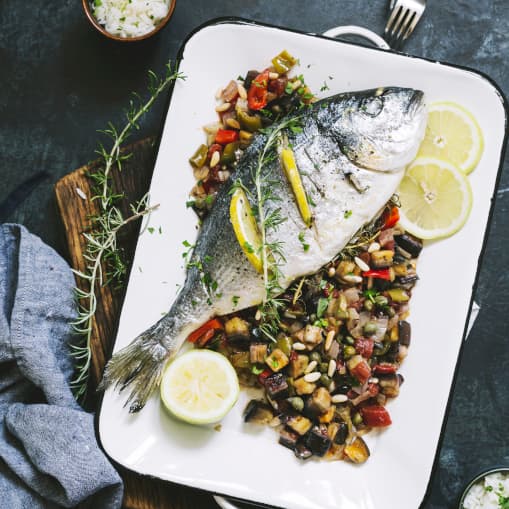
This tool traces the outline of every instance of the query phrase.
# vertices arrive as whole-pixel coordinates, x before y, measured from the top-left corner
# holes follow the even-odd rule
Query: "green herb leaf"
[[[329,302],[330,301],[326,298],[321,297],[318,301],[317,307],[317,311],[316,313],[318,318],[321,318],[326,310],[327,310]]]

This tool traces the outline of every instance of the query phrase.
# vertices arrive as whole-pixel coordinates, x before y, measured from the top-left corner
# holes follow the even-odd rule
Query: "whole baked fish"
[[[261,170],[280,199],[266,202],[264,209],[267,213],[277,208],[285,221],[279,228],[267,230],[268,242],[278,241],[285,259],[280,264],[279,286],[284,290],[298,277],[314,273],[336,256],[363,225],[372,220],[397,189],[405,168],[414,158],[424,135],[427,115],[422,92],[403,88],[380,89],[341,94],[320,101],[298,116],[299,129],[285,130],[284,134],[293,150],[301,179],[313,211],[312,227],[306,226],[299,212],[294,195],[277,158],[272,158]],[[159,383],[164,365],[178,351],[188,335],[212,317],[226,314],[259,304],[263,301],[266,289],[262,277],[249,262],[237,240],[230,219],[231,184],[227,183],[219,192],[215,203],[200,229],[185,283],[168,313],[129,345],[115,354],[106,366],[102,387],[112,384],[131,390],[127,402],[132,413],[140,410]],[[261,152],[267,144],[267,134],[258,134],[240,159],[234,177],[250,191],[254,191],[253,173]],[[309,245],[307,251],[303,250],[302,241]]]

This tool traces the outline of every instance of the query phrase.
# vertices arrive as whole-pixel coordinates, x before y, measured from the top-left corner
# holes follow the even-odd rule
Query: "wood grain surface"
[[[56,185],[55,190],[58,207],[62,220],[68,247],[69,262],[73,268],[83,271],[85,267],[83,255],[85,248],[83,233],[89,231],[91,224],[90,217],[97,214],[96,202],[90,199],[94,194],[92,180],[86,175],[96,167],[99,162],[95,161],[63,177]],[[125,483],[124,508],[129,509],[212,509],[218,507],[210,494],[148,477],[142,476],[116,465]],[[88,405],[93,409],[97,408],[98,400],[95,389],[100,379],[106,361],[111,354],[125,292],[125,288],[115,290],[110,287],[101,287],[98,293],[97,310],[93,324],[92,341],[92,363],[90,377]],[[154,140],[150,138],[138,142],[124,149],[132,153],[132,157],[123,165],[122,172],[114,171],[112,177],[112,185],[115,191],[125,194],[123,213],[128,214],[127,204],[140,200],[148,191],[155,157]],[[140,226],[137,222],[128,225],[119,232],[118,243],[124,254],[125,260],[132,261]],[[79,286],[83,286],[83,281],[77,281]]]

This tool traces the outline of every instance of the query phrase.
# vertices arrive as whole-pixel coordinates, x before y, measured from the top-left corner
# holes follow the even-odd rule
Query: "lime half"
[[[434,158],[426,157],[420,157],[415,160],[407,170],[401,182],[398,192],[401,201],[400,222],[407,231],[423,239],[433,239],[450,236],[459,230],[467,220],[472,206],[472,193],[470,184],[464,173],[449,162]]]
[[[437,102],[430,105],[425,137],[419,150],[419,156],[426,157],[434,157],[448,161],[453,164],[466,174],[470,173],[477,165],[482,155],[484,143],[482,131],[474,116],[462,106],[451,102]]]
[[[173,415],[185,422],[193,424],[208,424],[218,422],[226,415],[236,402],[239,394],[239,384],[237,374],[228,360],[221,354],[208,350],[193,350],[177,357],[167,365],[163,374],[160,390],[161,398],[164,405]]]

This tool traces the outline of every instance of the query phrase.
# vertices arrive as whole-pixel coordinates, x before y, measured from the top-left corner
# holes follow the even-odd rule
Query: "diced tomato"
[[[393,364],[385,362],[384,362],[374,366],[373,369],[374,373],[378,375],[392,374],[396,373],[397,369],[397,366]]]
[[[368,386],[368,391],[371,396],[374,397],[378,395],[380,389],[378,384],[373,383],[369,383]]]
[[[259,110],[264,108],[267,104],[268,85],[269,75],[269,71],[267,70],[258,75],[252,82],[248,92],[248,105],[250,109],[255,110]]]
[[[223,324],[216,318],[210,320],[194,331],[188,336],[187,340],[192,343],[197,343],[199,339],[199,345],[204,346],[214,335],[215,331],[219,330],[223,330]],[[202,336],[207,336],[208,338],[205,342],[204,338],[202,341]]]
[[[221,153],[223,148],[220,144],[216,143],[214,143],[209,147],[207,155],[208,159],[209,159],[212,157],[213,153],[217,151]]]
[[[375,427],[383,427],[391,425],[392,423],[390,416],[388,412],[385,407],[378,405],[369,405],[371,406],[366,406],[360,409],[360,412],[363,418],[363,422],[368,426]]]
[[[377,270],[371,270],[363,272],[363,277],[371,277],[390,281],[391,279],[390,269],[379,269]]]
[[[368,359],[372,356],[373,352],[374,344],[374,340],[370,339],[363,338],[359,338],[355,340],[354,346],[357,352],[365,358]]]
[[[265,369],[263,372],[258,375],[258,381],[262,386],[266,378],[273,374],[273,371],[269,369]]]
[[[238,131],[232,130],[223,129],[219,129],[216,134],[215,141],[217,143],[223,145],[237,141],[239,137],[239,135]]]
[[[392,207],[390,211],[386,212],[384,216],[384,229],[394,227],[392,226],[396,225],[400,218],[399,209],[399,208],[395,206],[393,207]]]
[[[352,376],[354,376],[362,385],[369,379],[371,375],[371,371],[370,367],[364,358],[360,355],[356,355],[347,361],[347,366]]]

